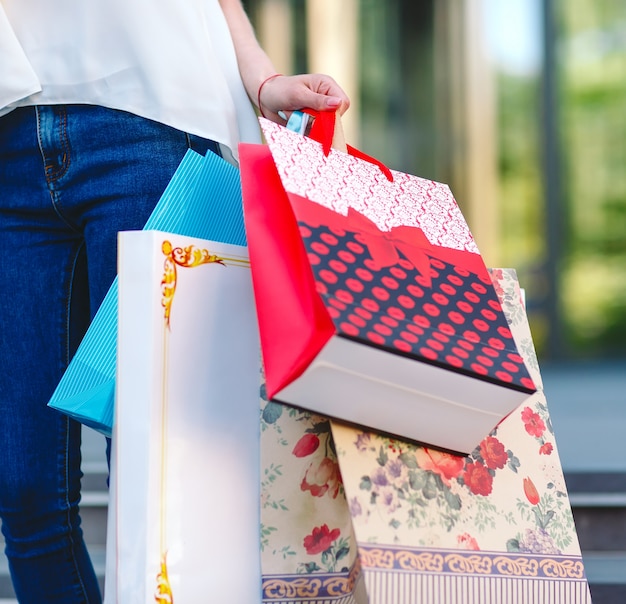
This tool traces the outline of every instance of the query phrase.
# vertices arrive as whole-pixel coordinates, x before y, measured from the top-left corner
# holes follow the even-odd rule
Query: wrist
[[[259,86],[257,92],[257,105],[260,113],[262,117],[266,117],[264,113],[261,100],[261,96],[263,89],[268,83],[276,78],[283,76],[283,74],[279,73],[274,73],[263,80]]]

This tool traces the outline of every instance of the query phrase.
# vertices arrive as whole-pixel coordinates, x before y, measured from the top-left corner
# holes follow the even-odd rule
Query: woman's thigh
[[[171,127],[124,112],[105,108],[76,105],[64,108],[67,125],[67,153],[61,156],[65,164],[49,182],[56,212],[69,224],[80,232],[85,244],[91,312],[93,316],[115,276],[116,269],[117,235],[119,231],[141,229],[147,220],[187,150],[191,148],[203,154],[210,150],[218,153],[218,147],[214,142],[192,136]]]

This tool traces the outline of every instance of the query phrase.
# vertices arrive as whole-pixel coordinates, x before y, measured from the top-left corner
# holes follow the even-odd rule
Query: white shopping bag
[[[260,601],[259,506],[259,387],[260,357],[247,248],[153,231],[121,232],[119,242],[119,320],[116,416],[113,438],[113,467],[105,601],[110,604],[227,602],[231,604],[249,604]]]

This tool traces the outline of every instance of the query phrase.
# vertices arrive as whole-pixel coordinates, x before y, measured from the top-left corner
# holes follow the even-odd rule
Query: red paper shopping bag
[[[448,449],[468,453],[507,415],[536,390],[521,358],[485,266],[461,212],[447,186],[389,169],[349,147],[347,154],[328,148],[333,132],[321,129],[320,142],[260,119],[268,145],[240,145],[241,171],[246,228],[269,397],[331,416]],[[328,124],[328,115],[324,113],[318,123]]]

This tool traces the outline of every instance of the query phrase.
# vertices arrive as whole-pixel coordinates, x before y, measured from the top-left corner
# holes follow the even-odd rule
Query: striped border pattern
[[[410,604],[424,602],[431,604],[521,604],[546,602],[552,604],[591,604],[591,599],[581,557],[571,556],[533,555],[515,553],[485,552],[407,548],[359,544],[359,550],[364,576],[371,604]]]
[[[351,569],[345,572],[337,573],[322,573],[286,575],[263,575],[262,590],[262,602],[276,604],[356,604],[353,594],[357,592],[357,586],[363,580],[360,561],[358,557]]]

